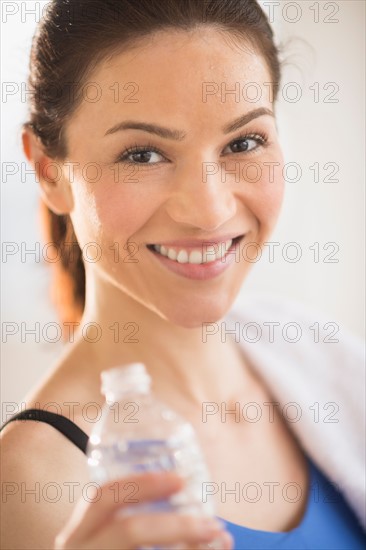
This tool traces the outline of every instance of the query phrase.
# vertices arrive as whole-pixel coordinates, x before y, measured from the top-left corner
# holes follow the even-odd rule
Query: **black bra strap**
[[[52,412],[39,409],[27,409],[14,415],[6,422],[1,426],[0,431],[10,422],[16,420],[32,420],[41,421],[52,425],[53,426],[66,437],[74,443],[80,450],[86,454],[86,449],[89,437],[86,433],[73,422],[64,416]]]

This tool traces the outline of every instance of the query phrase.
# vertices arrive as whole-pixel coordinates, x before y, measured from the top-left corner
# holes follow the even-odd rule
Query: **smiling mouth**
[[[175,248],[170,248],[154,244],[146,245],[148,249],[154,253],[165,257],[178,263],[185,264],[187,263],[192,264],[208,264],[221,259],[228,253],[228,251],[233,249],[245,235],[244,234],[232,239],[215,245],[208,243],[194,249],[187,250],[183,247]]]

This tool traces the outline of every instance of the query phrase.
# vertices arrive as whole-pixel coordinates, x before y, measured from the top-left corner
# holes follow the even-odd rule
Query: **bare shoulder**
[[[89,480],[87,471],[85,454],[50,425],[34,421],[14,421],[3,428],[1,435],[2,508],[2,547],[8,549],[45,548],[53,548],[56,535],[60,531],[71,515],[76,502],[83,493]]]
[[[34,408],[62,415],[73,422],[89,436],[101,412],[105,400],[100,390],[100,377],[99,370],[93,367],[93,360],[83,348],[73,347],[50,371],[25,397],[25,409]]]
[[[85,454],[71,441],[53,426],[44,422],[33,420],[15,420],[4,426],[1,432],[2,514],[2,547],[8,549],[46,549],[54,548],[54,541],[57,534],[63,527],[71,515],[78,499],[86,494],[90,483]],[[87,423],[82,424],[82,417],[74,410],[71,418],[65,403],[73,401],[79,391],[76,383],[70,392],[70,381],[62,376],[52,376],[26,399],[26,408],[36,407],[66,416],[87,433]],[[57,404],[56,408],[50,404]]]

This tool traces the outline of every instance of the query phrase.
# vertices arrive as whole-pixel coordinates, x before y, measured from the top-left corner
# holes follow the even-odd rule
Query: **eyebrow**
[[[128,120],[117,124],[106,131],[105,136],[116,133],[116,132],[130,129],[139,130],[158,135],[160,137],[177,141],[181,141],[185,138],[186,134],[181,131],[171,129],[154,124],[130,120]],[[274,113],[270,109],[264,108],[259,108],[249,112],[241,116],[222,128],[223,133],[226,134],[230,133],[244,126],[254,119],[255,119],[261,116],[268,115],[274,117]]]

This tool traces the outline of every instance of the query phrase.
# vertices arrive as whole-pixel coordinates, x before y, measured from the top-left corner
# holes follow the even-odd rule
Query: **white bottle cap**
[[[101,393],[106,396],[107,400],[112,399],[116,396],[132,390],[145,391],[143,392],[149,391],[151,380],[151,376],[147,373],[145,365],[142,363],[132,363],[109,369],[101,372]]]

